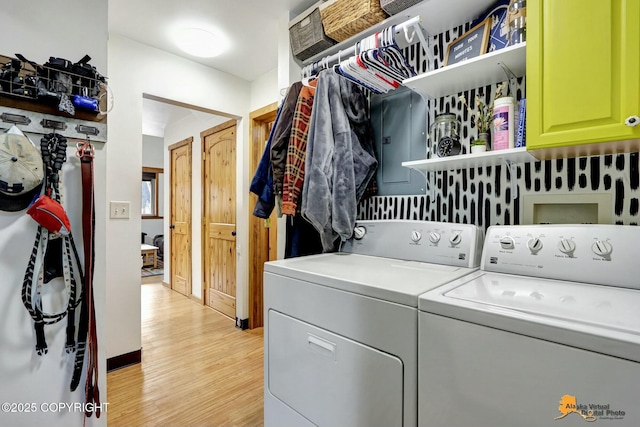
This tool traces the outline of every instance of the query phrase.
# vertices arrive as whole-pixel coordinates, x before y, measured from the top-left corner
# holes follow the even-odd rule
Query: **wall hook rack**
[[[100,133],[99,129],[94,126],[90,126],[79,124],[75,128],[78,133],[79,133],[83,134],[87,136],[96,136]]]
[[[107,143],[107,124],[75,118],[71,118],[59,119],[61,117],[35,111],[31,111],[15,108],[10,108],[0,107],[3,111],[0,115],[0,132],[8,128],[12,125],[17,125],[24,133],[39,135],[46,135],[54,131],[59,133],[69,139],[85,139],[90,135],[93,142]]]
[[[7,113],[3,113],[0,117],[1,118],[3,122],[8,123],[19,125],[28,125],[31,123],[31,119],[28,117],[24,115]]]
[[[40,123],[40,125],[44,128],[63,131],[67,129],[67,125],[63,122],[49,119],[43,118]]]

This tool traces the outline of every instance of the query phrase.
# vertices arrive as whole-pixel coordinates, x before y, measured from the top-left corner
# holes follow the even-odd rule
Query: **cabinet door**
[[[640,139],[640,126],[632,127],[624,125],[627,117],[640,114],[640,2],[635,0],[534,0],[528,2],[527,67],[527,147],[531,149],[565,147],[588,144],[636,139]]]

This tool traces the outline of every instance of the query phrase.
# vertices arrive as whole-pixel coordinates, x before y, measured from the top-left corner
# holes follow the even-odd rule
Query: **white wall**
[[[164,168],[164,138],[147,135],[142,135],[143,153],[143,166],[145,167]]]
[[[249,82],[150,47],[112,33],[109,39],[109,76],[115,99],[114,107],[109,116],[109,145],[106,200],[131,201],[132,218],[128,220],[107,220],[107,240],[106,244],[107,262],[107,356],[112,357],[141,349],[139,236],[141,231],[140,220],[140,186],[131,184],[139,182],[142,163],[142,98],[144,94],[217,112],[221,112],[242,118],[238,128],[239,159],[243,157],[247,144],[250,87]],[[247,227],[237,229],[239,250],[237,282],[239,291],[246,289],[247,263],[246,249],[248,240]],[[244,163],[238,163],[237,193],[249,186],[242,177],[246,174]],[[237,218],[247,217],[247,204],[240,199],[237,208]],[[240,316],[245,315],[247,307],[239,300],[237,310]]]
[[[69,427],[83,425],[83,413],[64,411],[56,413],[44,413],[41,404],[59,402],[84,403],[84,378],[75,394],[68,391],[74,358],[64,353],[66,320],[44,328],[50,352],[42,356],[36,356],[33,322],[22,304],[20,293],[24,273],[35,235],[35,222],[23,212],[16,213],[0,212],[0,275],[2,279],[0,289],[0,402],[19,403],[36,403],[36,413],[12,413],[0,412],[0,425],[14,427],[39,425]],[[51,55],[77,61],[86,53],[93,57],[91,62],[102,73],[107,73],[107,2],[102,0],[66,0],[62,3],[45,0],[3,0],[0,15],[0,26],[8,36],[0,37],[0,54],[11,55],[17,52],[39,63],[46,62]],[[106,402],[105,328],[104,318],[105,306],[105,235],[106,207],[104,198],[97,196],[96,201],[96,235],[94,291],[98,324],[100,389],[102,400]],[[78,237],[81,252],[79,161],[75,158],[73,149],[69,149],[62,177],[66,196],[63,203],[71,221],[74,234]],[[109,144],[96,143],[95,190],[98,195],[105,193],[107,148]],[[100,419],[93,417],[87,420],[87,426],[106,426],[107,413],[103,413]],[[33,141],[39,141],[39,136],[33,136]]]
[[[259,77],[251,83],[251,111],[255,111],[280,99],[278,84],[278,69],[274,67],[274,69],[266,73]]]
[[[164,148],[165,170],[169,171],[170,159],[168,147],[189,137],[193,137],[192,152],[192,212],[193,220],[191,225],[192,239],[192,295],[201,299],[202,285],[202,259],[201,255],[202,241],[202,221],[200,220],[203,207],[202,198],[202,147],[200,133],[201,132],[231,119],[209,114],[193,110],[191,115],[180,120],[169,124],[165,129]],[[170,258],[165,255],[164,264],[164,281],[170,284]],[[169,198],[165,197],[164,212],[170,212],[169,203]],[[165,188],[170,189],[169,174],[165,174]],[[169,221],[165,221],[165,236],[169,236]],[[169,253],[169,242],[165,237],[165,254]],[[238,299],[243,299],[243,293],[239,293]],[[243,142],[238,139],[238,143]]]
[[[143,135],[143,158],[142,163],[143,167],[151,167],[164,169],[164,152],[165,150],[163,138],[147,135]],[[147,234],[145,243],[152,244],[152,240],[155,235],[163,234],[164,230],[164,218],[158,219],[141,219],[141,231]],[[169,212],[164,210],[164,175],[161,175],[158,187],[158,216],[163,216],[165,212]]]

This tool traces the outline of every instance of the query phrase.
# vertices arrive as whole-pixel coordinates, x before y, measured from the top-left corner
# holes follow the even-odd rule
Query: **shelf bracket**
[[[421,17],[418,17],[418,22],[412,25],[414,31],[418,36],[421,45],[424,52],[429,60],[428,64],[432,64],[435,63],[435,58],[433,54],[430,49],[429,43],[426,39],[423,33],[422,28],[420,24],[421,20]],[[407,30],[405,26],[405,37],[409,42],[406,32]]]
[[[511,189],[511,201],[517,199],[518,195],[517,171],[517,163],[513,161],[507,160],[505,158],[504,162],[505,166],[509,171],[509,178]]]
[[[509,92],[511,95],[515,97],[515,95],[517,88],[517,77],[507,65],[502,62],[498,62],[498,64],[503,70],[509,83]]]
[[[435,185],[432,184],[435,178],[435,172],[431,171],[428,172],[417,168],[410,167],[410,169],[415,171],[422,175],[425,181],[425,195],[429,195],[432,201],[435,197]]]

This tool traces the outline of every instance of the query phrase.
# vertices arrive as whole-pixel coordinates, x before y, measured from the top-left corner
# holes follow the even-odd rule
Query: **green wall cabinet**
[[[598,146],[607,147],[603,152],[637,150],[640,145],[640,125],[633,127],[625,123],[629,117],[640,116],[640,0],[527,0],[527,146],[529,150],[548,149],[554,158],[558,153],[572,154],[571,147],[576,148],[574,155],[596,153]],[[618,144],[601,144],[613,141],[626,141]]]

